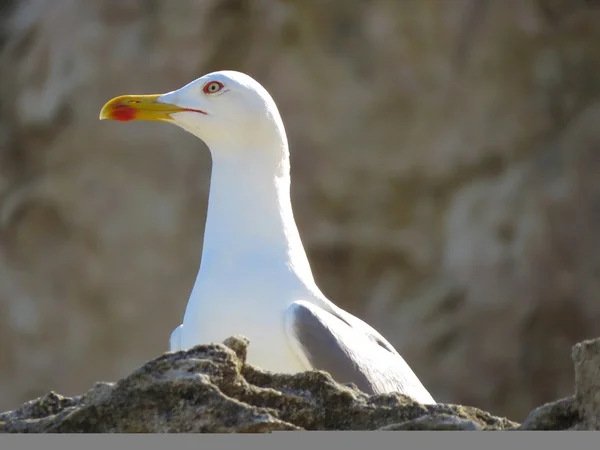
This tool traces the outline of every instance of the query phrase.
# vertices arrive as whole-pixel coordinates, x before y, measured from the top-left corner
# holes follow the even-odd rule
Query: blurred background
[[[98,122],[99,110],[106,100],[121,94],[166,92],[213,70],[234,69],[250,73],[273,94],[286,124],[292,152],[292,192],[296,218],[319,285],[329,298],[377,327],[402,353],[437,401],[470,404],[521,421],[533,406],[573,393],[570,347],[579,340],[600,335],[600,2],[580,0],[247,0],[0,0],[0,411],[52,390],[68,395],[81,394],[99,380],[113,381],[167,350],[169,333],[180,323],[200,261],[211,162],[209,152],[197,138],[167,124]]]

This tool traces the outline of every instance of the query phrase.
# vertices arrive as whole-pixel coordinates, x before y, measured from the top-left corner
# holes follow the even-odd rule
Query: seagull
[[[170,335],[169,351],[179,351],[210,342],[220,342],[233,335],[243,335],[250,340],[246,362],[270,371],[290,374],[311,370],[324,370],[340,383],[353,383],[367,394],[401,393],[422,404],[436,403],[410,367],[392,345],[372,327],[327,299],[317,286],[293,215],[290,192],[290,163],[288,142],[283,122],[273,98],[261,84],[247,74],[226,70],[209,73],[176,90],[163,94],[118,96],[107,102],[101,109],[100,118],[120,121],[143,120],[170,122],[201,139],[211,151],[212,163],[208,209],[200,266],[181,324]]]

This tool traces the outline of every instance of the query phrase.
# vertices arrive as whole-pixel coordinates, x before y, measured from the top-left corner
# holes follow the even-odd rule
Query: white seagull
[[[368,324],[337,306],[325,297],[316,285],[293,215],[290,193],[290,163],[287,137],[278,108],[268,91],[250,76],[236,71],[219,71],[204,75],[181,88],[161,95],[129,95],[117,97],[104,104],[99,119],[164,121],[173,123],[204,141],[211,151],[212,163],[209,202],[200,268],[181,324],[170,335],[170,351],[184,350],[200,344],[220,342],[233,335],[245,335],[250,341],[247,358],[249,363],[274,372],[295,373],[313,369],[328,371],[340,383],[354,382],[362,391],[371,394],[400,392],[423,404],[435,404],[434,400],[402,357],[387,340]]]

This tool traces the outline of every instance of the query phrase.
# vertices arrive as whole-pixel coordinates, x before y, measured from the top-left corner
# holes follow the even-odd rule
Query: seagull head
[[[107,119],[121,121],[144,120],[170,122],[193,134],[205,142],[215,157],[228,156],[241,156],[238,152],[254,152],[256,157],[260,153],[278,153],[287,154],[287,141],[282,121],[274,100],[265,88],[250,76],[236,71],[220,71],[207,74],[176,90],[162,94],[138,95],[124,95],[113,98],[102,107],[100,114],[101,121]]]

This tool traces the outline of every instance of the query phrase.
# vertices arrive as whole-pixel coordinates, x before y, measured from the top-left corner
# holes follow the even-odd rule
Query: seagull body
[[[213,163],[207,216],[200,268],[188,302],[183,321],[170,336],[170,351],[179,351],[210,342],[220,342],[233,335],[244,335],[250,340],[247,362],[268,370],[283,373],[295,373],[313,369],[326,370],[339,382],[352,382],[367,393],[401,392],[424,404],[435,404],[434,400],[405,361],[385,338],[363,321],[340,308],[326,298],[316,284],[293,215],[290,193],[290,168],[288,143],[282,119],[270,94],[250,76],[236,71],[220,71],[207,74],[177,90],[160,95],[128,95],[114,98],[102,108],[100,119],[126,120],[156,120],[170,122],[202,139],[210,149]]]

